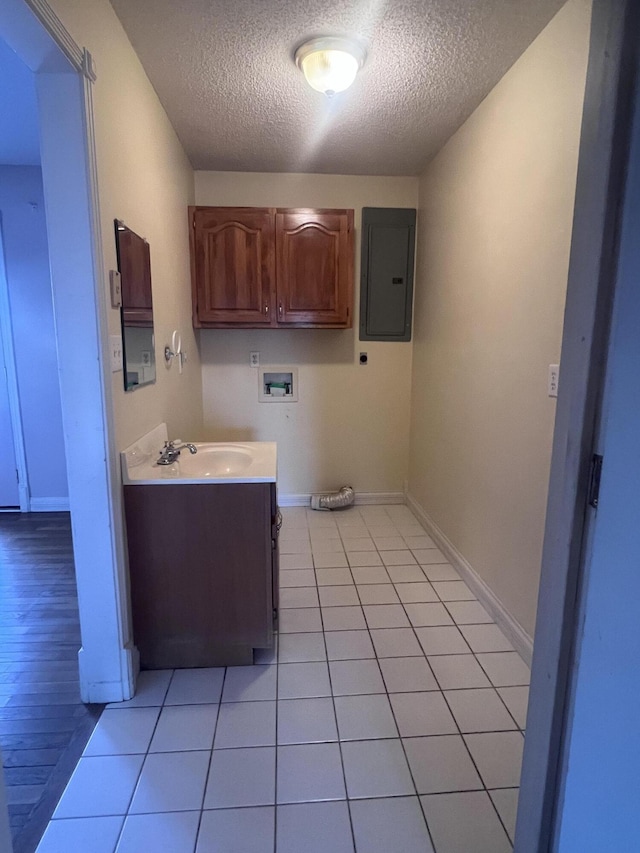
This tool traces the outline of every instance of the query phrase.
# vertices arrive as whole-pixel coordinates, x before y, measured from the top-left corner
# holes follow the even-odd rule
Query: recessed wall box
[[[296,367],[271,367],[259,368],[259,402],[298,402],[298,373]]]

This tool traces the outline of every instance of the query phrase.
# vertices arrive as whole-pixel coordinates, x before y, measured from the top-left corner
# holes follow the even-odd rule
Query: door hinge
[[[598,454],[593,454],[591,464],[589,480],[588,501],[589,505],[594,508],[598,507],[601,476],[603,461],[603,456]]]

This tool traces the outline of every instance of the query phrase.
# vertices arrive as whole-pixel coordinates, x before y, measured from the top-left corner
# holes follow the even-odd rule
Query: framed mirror
[[[118,267],[121,278],[121,291],[122,297],[121,316],[124,368],[124,384],[126,392],[155,382],[156,378],[150,255],[149,243],[123,224],[121,220],[115,220],[115,231]]]

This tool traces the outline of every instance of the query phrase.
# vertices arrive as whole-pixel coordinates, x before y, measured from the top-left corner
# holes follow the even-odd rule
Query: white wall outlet
[[[123,371],[123,354],[122,335],[112,335],[109,337],[110,347],[110,352],[111,372]]]
[[[558,397],[559,373],[559,364],[550,364],[548,371],[548,397]]]
[[[253,368],[258,368],[260,363],[260,355],[259,351],[250,351],[250,366]]]

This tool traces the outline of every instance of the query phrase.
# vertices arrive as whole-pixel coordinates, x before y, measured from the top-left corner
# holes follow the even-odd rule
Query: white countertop
[[[169,465],[160,465],[156,463],[166,439],[166,426],[162,424],[121,453],[122,476],[124,485],[209,484],[276,483],[277,459],[277,446],[275,442],[194,442],[197,452],[193,454],[186,448],[182,450],[177,461]]]

